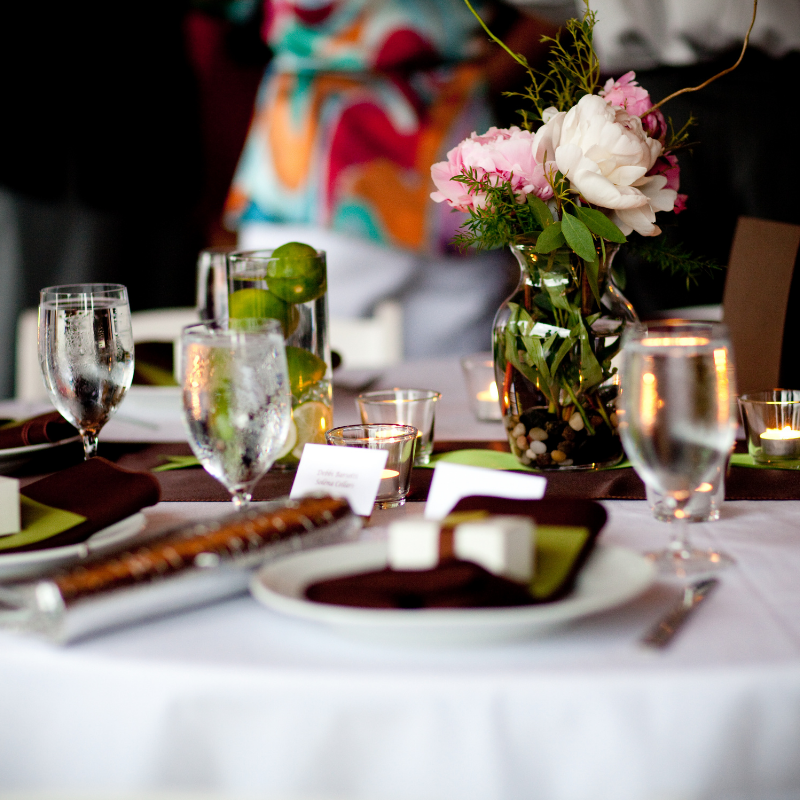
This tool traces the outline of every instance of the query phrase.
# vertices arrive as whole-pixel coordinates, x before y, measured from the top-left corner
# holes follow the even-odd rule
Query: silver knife
[[[657,648],[664,648],[672,639],[685,621],[697,607],[712,591],[719,583],[718,578],[706,578],[686,587],[682,598],[677,605],[668,612],[642,639],[642,645]]]

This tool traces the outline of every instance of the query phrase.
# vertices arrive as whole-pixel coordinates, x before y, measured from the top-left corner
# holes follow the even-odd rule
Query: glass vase
[[[292,422],[286,443],[272,469],[295,470],[306,443],[325,444],[325,432],[333,426],[331,369],[331,356],[328,335],[326,256],[325,251],[317,251],[315,255],[273,257],[271,250],[232,253],[228,258],[229,285],[228,312],[232,319],[252,317],[277,319],[281,324],[284,336],[292,400]]]
[[[521,269],[520,280],[515,292],[502,304],[494,320],[493,341],[495,371],[503,419],[511,449],[521,464],[541,470],[587,470],[615,465],[624,458],[614,409],[617,392],[616,368],[613,361],[621,345],[621,335],[626,325],[638,321],[633,308],[612,281],[610,267],[618,245],[604,243],[593,262],[587,262],[565,247],[543,255],[535,252],[536,238],[527,238],[510,245]]]

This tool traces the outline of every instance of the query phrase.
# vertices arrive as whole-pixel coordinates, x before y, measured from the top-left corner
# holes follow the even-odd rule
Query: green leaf
[[[525,349],[533,363],[533,365],[545,383],[550,384],[552,380],[543,349],[541,339],[535,336],[530,335],[521,338]]]
[[[551,316],[552,316],[554,309],[552,302],[548,294],[544,293],[539,293],[534,296],[533,301],[534,305]]]
[[[577,206],[576,209],[576,214],[579,220],[583,222],[590,230],[605,240],[621,244],[627,241],[626,237],[618,227],[604,214],[595,208]]]
[[[538,197],[532,194],[528,194],[527,199],[528,205],[540,224],[543,230],[555,223],[551,212],[548,206]]]
[[[570,287],[570,278],[566,273],[548,272],[543,268],[540,273],[540,277],[541,283],[547,292],[554,309],[561,309],[565,311],[572,311],[573,307],[570,302],[568,291]]]
[[[592,260],[596,258],[596,252],[592,235],[586,225],[574,216],[564,211],[562,215],[561,231],[567,243],[577,255],[587,261]]]
[[[603,379],[603,370],[595,355],[589,335],[581,317],[579,315],[578,320],[578,324],[580,331],[581,352],[580,369],[580,389],[585,392],[588,389],[601,383]]]
[[[565,338],[554,359],[550,367],[552,373],[556,374],[564,357],[569,353],[579,338],[576,332],[573,330],[569,337]]]
[[[541,363],[544,367],[544,374],[538,370],[536,366],[531,366],[521,360],[518,353],[523,348],[536,365],[538,355],[535,344],[529,347],[529,341],[536,341],[541,351],[541,342],[536,337],[526,336],[524,330],[529,330],[533,323],[531,317],[522,307],[517,304],[510,303],[511,313],[506,329],[505,348],[505,357],[507,362],[511,364],[534,385],[539,387],[547,398],[548,402],[552,402],[549,379],[550,374],[542,354]]]
[[[566,241],[562,232],[562,222],[556,221],[543,230],[543,232],[539,235],[535,249],[537,253],[545,254],[565,245]]]

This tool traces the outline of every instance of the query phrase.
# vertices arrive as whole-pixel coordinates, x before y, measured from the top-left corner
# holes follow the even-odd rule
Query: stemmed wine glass
[[[662,576],[682,579],[710,574],[734,563],[731,557],[716,551],[693,549],[689,540],[686,507],[694,490],[724,467],[735,438],[736,422],[736,390],[728,331],[722,323],[690,323],[670,321],[631,329],[626,334],[622,351],[621,390],[618,402],[620,432],[627,456],[645,484],[665,495],[667,507],[672,511],[672,541],[666,550],[650,554]]]
[[[280,323],[270,319],[212,320],[183,329],[181,340],[181,365],[184,419],[191,448],[204,468],[227,488],[237,510],[250,504],[253,487],[272,465],[286,441],[291,419],[291,399],[284,343]]]
[[[80,431],[86,460],[97,455],[98,433],[119,406],[132,382],[134,367],[134,348],[130,311],[126,287],[119,284],[90,283],[53,286],[41,290],[38,323],[38,352],[44,383],[57,410]]]

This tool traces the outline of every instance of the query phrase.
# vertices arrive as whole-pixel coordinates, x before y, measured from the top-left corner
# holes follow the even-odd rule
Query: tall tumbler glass
[[[228,255],[229,290],[228,311],[231,319],[250,317],[278,320],[284,336],[292,400],[292,419],[286,443],[276,462],[277,469],[295,469],[306,443],[325,444],[325,431],[332,426],[332,372],[327,319],[327,279],[326,254],[301,243],[291,242],[274,251],[268,250],[238,252]]]
[[[723,553],[693,548],[689,540],[687,520],[689,503],[695,491],[705,482],[711,482],[724,467],[733,444],[737,425],[736,392],[729,337],[725,325],[714,323],[666,322],[630,330],[626,333],[622,351],[621,390],[617,405],[622,441],[627,455],[645,485],[665,496],[665,506],[673,519],[671,543],[667,549],[650,554],[662,576],[682,579],[710,574],[733,563],[733,559]]]
[[[228,289],[227,256],[236,249],[230,246],[218,246],[203,249],[198,255],[197,266],[196,304],[200,321],[226,318],[228,314]]]
[[[270,468],[283,447],[290,426],[291,408],[288,374],[282,333],[279,324],[272,320],[239,319],[230,323],[226,320],[209,321],[185,327],[181,340],[181,365],[184,419],[191,448],[205,469],[228,489],[237,509],[249,504],[255,484]]]
[[[79,430],[83,443],[85,458],[89,459],[97,454],[99,432],[121,403],[132,381],[134,369],[134,347],[129,304],[126,287],[118,284],[91,283],[55,286],[41,289],[38,324],[38,352],[44,383],[57,410]]]

